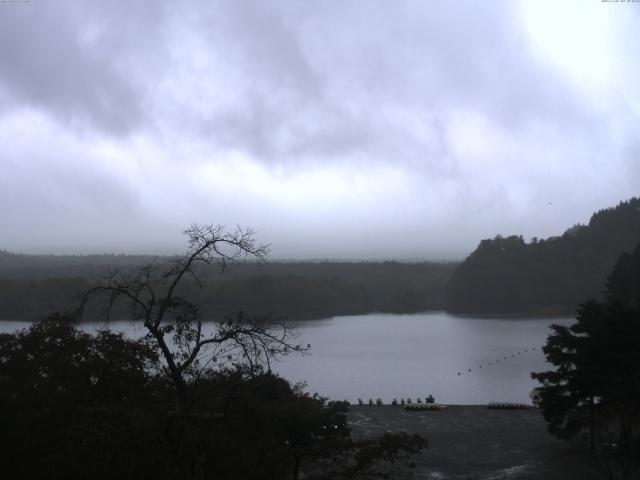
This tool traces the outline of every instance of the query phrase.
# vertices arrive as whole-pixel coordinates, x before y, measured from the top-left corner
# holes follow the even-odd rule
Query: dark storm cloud
[[[49,111],[64,121],[120,133],[160,120],[173,132],[190,125],[193,134],[217,146],[247,151],[258,160],[301,162],[304,158],[339,159],[340,155],[356,153],[365,158],[425,163],[438,162],[445,146],[438,127],[443,110],[458,108],[482,110],[501,125],[517,130],[532,121],[552,122],[560,128],[579,128],[589,117],[563,81],[549,81],[548,74],[531,61],[521,33],[513,26],[512,3],[459,1],[438,5],[406,2],[390,9],[388,2],[340,2],[340,8],[329,2],[312,3],[239,1],[235,2],[191,2],[189,6],[151,2],[107,2],[98,6],[68,2],[35,2],[0,17],[2,58],[0,76],[5,101]],[[203,71],[225,85],[225,75],[232,83],[217,91],[202,93],[190,79],[169,88],[156,87],[175,72],[171,59],[181,68],[189,59],[171,57],[170,50],[181,42],[186,29],[195,40],[193,52],[186,48],[181,55],[193,54],[213,59],[210,69]],[[398,110],[411,110],[416,120],[427,125],[426,139],[407,129]],[[176,103],[176,88],[192,89],[190,102]],[[236,98],[228,104],[221,100],[231,90]],[[161,103],[161,118],[153,118],[154,106]]]
[[[141,96],[144,85],[136,76],[132,67],[138,67],[137,62],[148,63],[146,56],[153,53],[148,41],[149,36],[159,36],[154,24],[158,8],[156,2],[100,2],[93,4],[66,1],[46,2],[34,2],[8,7],[3,4],[0,17],[0,93],[7,108],[33,108],[51,114],[64,123],[107,131],[118,134],[126,132],[145,121]],[[135,53],[142,53],[142,58],[136,58]],[[145,78],[145,83],[153,79]]]
[[[202,48],[209,48],[234,61],[221,64],[242,79],[238,100],[227,106],[219,106],[214,95],[202,122],[194,121],[199,135],[206,135],[226,148],[245,150],[257,160],[300,163],[307,159],[339,161],[354,155],[367,161],[405,162],[429,173],[442,171],[441,162],[451,160],[441,124],[448,122],[447,113],[454,109],[479,110],[499,127],[514,131],[525,129],[533,123],[545,123],[567,132],[599,129],[597,119],[566,82],[533,60],[524,37],[514,24],[511,4],[496,2],[491,4],[465,1],[432,6],[423,2],[400,4],[391,9],[386,2],[341,2],[339,9],[322,2],[305,4],[304,10],[296,3],[271,3],[268,10],[259,2],[232,2],[232,8],[213,9],[215,13],[201,18],[198,26],[204,34]],[[407,123],[416,123],[422,132],[415,132]]]

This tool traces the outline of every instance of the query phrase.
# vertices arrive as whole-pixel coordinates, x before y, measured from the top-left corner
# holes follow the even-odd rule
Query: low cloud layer
[[[640,112],[640,46],[633,40],[640,24],[640,4],[573,1],[472,2],[304,2],[282,1],[100,2],[42,1],[0,3],[0,205],[1,249],[29,252],[175,251],[184,244],[179,232],[193,221],[253,226],[277,258],[462,258],[483,238],[512,233],[539,237],[557,234],[597,210],[638,194],[640,163],[637,130]]]

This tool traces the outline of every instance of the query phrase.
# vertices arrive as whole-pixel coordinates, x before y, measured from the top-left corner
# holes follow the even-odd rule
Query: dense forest
[[[561,236],[527,242],[520,236],[498,237],[482,241],[473,253],[455,269],[447,287],[447,310],[457,313],[523,313],[540,314],[573,313],[578,304],[588,298],[601,299],[605,285],[605,277],[622,253],[631,251],[640,241],[640,198],[633,198],[614,207],[601,210],[592,215],[588,225],[576,225],[570,228]]]
[[[239,262],[223,273],[212,266],[206,288],[202,292],[194,285],[185,285],[185,289],[194,289],[188,295],[200,297],[212,319],[221,318],[240,309],[260,315],[281,315],[291,319],[322,318],[335,315],[361,314],[373,312],[407,313],[444,308],[445,287],[455,267],[455,263],[343,262],[269,262],[260,266],[250,262]],[[31,320],[44,317],[51,312],[70,309],[77,301],[77,293],[89,287],[92,281],[106,275],[111,268],[121,269],[153,261],[151,256],[100,255],[82,256],[23,255],[0,251],[0,319],[20,319]]]

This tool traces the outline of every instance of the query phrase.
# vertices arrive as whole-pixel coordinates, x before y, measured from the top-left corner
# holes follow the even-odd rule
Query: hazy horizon
[[[134,250],[124,247],[110,250],[106,248],[101,250],[97,247],[66,246],[53,249],[44,247],[31,249],[27,251],[11,250],[0,246],[0,251],[5,251],[12,254],[37,256],[41,255],[64,256],[120,255],[127,256],[169,256],[184,253],[187,247],[186,243],[181,247],[173,249],[165,247],[155,247],[151,246],[146,249]],[[369,262],[397,262],[401,263],[442,262],[446,263],[463,261],[477,246],[484,238],[480,238],[468,252],[455,256],[409,257],[405,255],[393,256],[383,256],[385,255],[367,257],[347,256],[313,256],[313,253],[305,256],[287,256],[274,257],[270,252],[267,256],[267,263],[308,262],[312,263],[329,262],[344,262],[348,263]],[[498,235],[506,236],[521,235],[516,233],[505,234],[498,233],[486,239],[491,239]],[[563,234],[565,230],[549,237],[559,236]],[[588,221],[578,223],[584,225],[588,224]],[[525,242],[530,242],[529,238],[524,238]],[[259,233],[255,238],[260,241]],[[247,259],[250,263],[255,260]],[[270,245],[270,250],[274,246]]]
[[[386,262],[407,263],[455,263],[463,261],[466,256],[458,258],[404,258],[382,257],[357,258],[351,257],[275,257],[268,255],[266,259],[266,263],[319,263],[327,262],[332,263],[382,263]],[[56,257],[75,256],[81,257],[100,256],[133,256],[166,257],[185,253],[186,247],[182,249],[170,250],[146,251],[89,251],[84,252],[71,249],[61,249],[56,252],[47,250],[26,252],[24,251],[11,251],[7,249],[0,248],[0,252],[4,251],[10,254],[31,256],[35,257],[40,256],[52,256]],[[255,259],[249,258],[236,260],[239,262],[256,263]]]
[[[255,228],[259,242],[272,244],[270,259],[406,260],[463,260],[483,238],[513,235],[544,237],[559,235],[576,223],[587,223],[592,213],[639,195],[640,41],[640,3],[567,0],[395,2],[192,1],[188,7],[167,0],[87,3],[26,1],[0,3],[0,205],[0,249],[33,254],[169,253],[182,251],[187,243],[180,232],[194,222]]]

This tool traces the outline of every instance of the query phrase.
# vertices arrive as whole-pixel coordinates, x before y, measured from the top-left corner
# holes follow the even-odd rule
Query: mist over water
[[[566,325],[573,323],[575,319],[566,317],[544,318],[502,318],[453,316],[441,311],[409,315],[379,314],[337,317],[294,323],[299,335],[297,342],[311,345],[311,353],[305,356],[293,354],[272,365],[274,371],[293,382],[307,382],[307,391],[338,400],[347,399],[352,402],[380,398],[387,404],[394,398],[410,398],[414,401],[431,394],[442,404],[485,404],[491,401],[530,402],[529,394],[538,384],[530,378],[530,372],[550,369],[541,350],[549,333],[549,326],[554,323]],[[110,323],[111,329],[137,337],[145,334],[142,326],[125,320]],[[1,331],[11,331],[29,326],[27,322],[0,322]],[[81,324],[84,330],[94,331],[105,326],[102,322]]]

